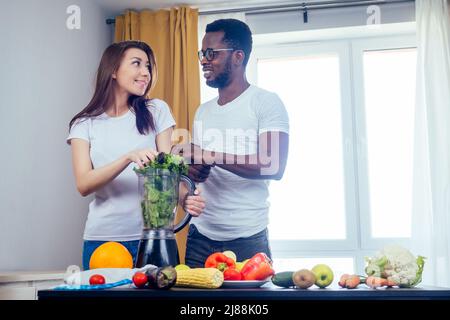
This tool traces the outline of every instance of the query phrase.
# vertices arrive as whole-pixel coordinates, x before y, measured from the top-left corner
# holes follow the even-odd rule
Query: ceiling
[[[301,0],[294,1],[294,0],[287,1],[280,0],[276,1],[260,0],[188,0],[114,0],[93,0],[96,2],[105,10],[108,15],[112,15],[121,14],[126,9],[133,9],[137,10],[150,9],[156,9],[167,8],[184,4],[199,8],[203,10],[207,10],[231,8],[240,8],[252,6],[257,6],[281,4],[317,2],[318,0]],[[319,0],[320,1],[326,1],[324,0]]]

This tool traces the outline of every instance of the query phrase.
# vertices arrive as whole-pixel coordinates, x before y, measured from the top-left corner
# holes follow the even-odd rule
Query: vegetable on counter
[[[189,269],[177,270],[177,277],[175,286],[180,287],[205,288],[210,289],[218,288],[223,285],[224,278],[223,273],[219,270],[215,268],[193,268]]]
[[[220,252],[217,252],[212,254],[206,259],[204,267],[207,268],[215,268],[223,272],[225,270],[228,268],[235,268],[236,264],[234,260],[233,259],[228,257],[224,254]]]
[[[357,288],[360,284],[366,283],[366,277],[361,276],[353,274],[351,275],[347,274],[343,274],[340,279],[338,283],[340,287],[349,289],[353,289]]]
[[[234,268],[228,268],[223,272],[224,280],[238,281],[243,279],[242,278],[241,272]]]
[[[102,285],[106,283],[105,277],[103,275],[97,274],[93,274],[89,279],[90,286],[91,285]]]
[[[241,280],[264,280],[271,276],[275,273],[272,267],[272,260],[264,253],[261,252],[256,254],[245,264],[241,270],[241,272],[243,279]]]
[[[409,287],[413,287],[422,281],[422,274],[426,257],[418,256],[416,257],[407,249],[397,245],[391,245],[385,247],[380,251],[376,253],[374,257],[365,259],[368,263],[365,269],[366,275],[388,280],[389,286]],[[379,285],[374,283],[374,287]],[[367,279],[371,282],[372,280]]]
[[[388,280],[384,278],[372,276],[368,276],[366,280],[366,285],[374,289],[380,287],[388,286]]]
[[[148,279],[147,275],[145,273],[141,272],[137,272],[133,275],[132,280],[134,285],[138,288],[143,288],[147,285]]]
[[[293,281],[293,276],[294,272],[292,271],[286,271],[282,272],[275,273],[271,280],[274,285],[281,287],[287,288],[294,287],[295,285]]]
[[[155,267],[148,269],[145,274],[148,279],[148,284],[149,288],[158,289],[169,289],[175,285],[177,278],[177,272],[174,268],[170,266],[160,267]]]

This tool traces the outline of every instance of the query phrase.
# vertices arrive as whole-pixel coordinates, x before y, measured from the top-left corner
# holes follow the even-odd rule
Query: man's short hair
[[[246,66],[248,62],[252,48],[252,33],[248,25],[241,21],[236,19],[220,19],[214,21],[206,26],[206,33],[211,32],[218,32],[223,31],[224,35],[222,41],[227,44],[231,48],[241,50],[245,53],[245,57],[243,61],[244,66]]]

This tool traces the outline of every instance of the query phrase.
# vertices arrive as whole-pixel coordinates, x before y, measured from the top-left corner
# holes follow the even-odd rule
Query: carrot
[[[385,284],[389,287],[397,286],[398,284],[394,281],[390,279],[387,279],[387,284]]]
[[[380,277],[370,276],[366,279],[366,285],[370,287],[371,288],[376,288],[386,286],[388,285],[388,280]]]
[[[360,277],[357,275],[351,275],[350,277],[346,279],[345,283],[345,287],[348,289],[353,289],[357,288],[360,283]]]
[[[338,281],[339,286],[341,286],[343,288],[347,287],[346,286],[346,280],[351,276],[348,274],[343,274],[341,277],[339,283]]]

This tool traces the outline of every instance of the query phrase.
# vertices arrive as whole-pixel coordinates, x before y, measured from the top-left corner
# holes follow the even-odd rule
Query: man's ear
[[[245,53],[241,50],[236,50],[235,52],[236,54],[235,53],[236,60],[235,58],[236,63],[238,66],[242,65],[245,58]]]

